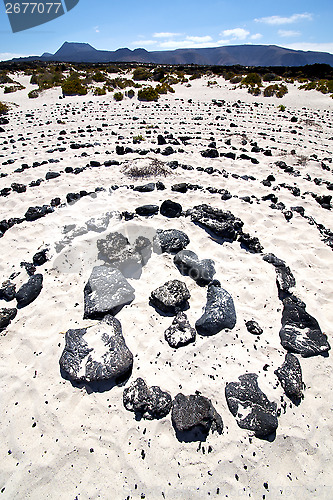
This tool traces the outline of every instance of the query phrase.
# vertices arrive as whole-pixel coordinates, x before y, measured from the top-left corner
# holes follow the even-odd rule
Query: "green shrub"
[[[287,92],[288,94],[288,90],[286,86],[282,84],[278,85],[279,84],[273,84],[275,85],[271,85],[265,88],[263,92],[264,97],[271,97],[275,96],[279,98],[282,98]]]
[[[105,88],[101,88],[97,87],[96,89],[95,87],[94,94],[96,96],[101,96],[106,95],[106,91]]]
[[[139,67],[135,69],[133,75],[133,80],[138,81],[146,81],[151,78],[152,75],[148,69],[141,67]]]
[[[175,93],[175,91],[169,84],[165,83],[161,84],[159,84],[155,87],[156,91],[160,94],[167,94],[168,92],[173,93]]]
[[[118,102],[123,100],[124,96],[122,92],[115,92],[113,96],[114,100]]]
[[[159,97],[159,94],[157,90],[150,86],[139,90],[138,93],[138,99],[141,101],[157,101]]]
[[[248,90],[248,94],[249,93],[255,96],[259,96],[261,94],[261,90],[259,86],[249,86]]]
[[[230,83],[235,84],[237,84],[241,82],[242,81],[242,77],[238,75],[236,75],[231,78],[230,79]]]
[[[72,74],[63,82],[61,86],[63,95],[86,95],[87,93],[87,87],[83,86],[78,77],[76,74]]]
[[[38,78],[36,74],[33,74],[30,79],[30,84],[37,85],[38,85]]]
[[[286,108],[285,106],[281,104],[281,105],[278,106],[278,109],[282,112],[283,112],[287,109]]]
[[[280,77],[273,73],[265,73],[267,74],[263,75],[262,80],[266,82],[276,81],[280,81],[281,79]]]
[[[106,79],[106,77],[99,71],[97,71],[92,77],[92,79],[96,82],[100,83],[105,81]]]
[[[141,135],[134,136],[133,139],[133,144],[137,144],[143,141],[145,141],[144,137],[140,134]]]
[[[249,73],[247,76],[242,79],[242,84],[246,85],[247,86],[261,86],[262,84],[261,78],[259,74],[255,73]]]
[[[0,72],[0,84],[13,83],[15,82],[9,77],[5,71],[1,71],[3,72]]]
[[[17,92],[15,91],[21,90],[25,88],[23,85],[14,82],[14,85],[9,86],[5,86],[4,91],[5,94],[12,93]]]
[[[7,104],[3,103],[0,100],[0,115],[7,114],[9,110],[9,108]]]

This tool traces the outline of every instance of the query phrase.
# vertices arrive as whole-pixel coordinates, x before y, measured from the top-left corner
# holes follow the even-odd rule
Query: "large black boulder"
[[[109,315],[96,325],[85,328],[68,330],[65,335],[65,347],[61,356],[59,363],[65,377],[73,381],[93,382],[98,381],[112,380],[116,381],[123,377],[131,371],[133,363],[133,356],[126,344],[123,336],[120,322],[115,318]]]
[[[178,203],[174,202],[170,200],[165,200],[162,204],[160,208],[160,214],[166,217],[173,218],[180,217],[180,216],[182,212],[182,206]]]
[[[207,295],[207,301],[204,313],[196,322],[195,326],[199,334],[207,336],[216,334],[223,329],[233,329],[236,324],[236,313],[233,300],[230,294],[222,288],[220,282],[214,279],[208,286]]]
[[[283,303],[284,307],[282,315],[282,327],[279,334],[282,346],[287,350],[291,352],[300,354],[304,357],[308,357],[326,353],[330,350],[330,346],[328,342],[327,336],[323,334],[317,320],[306,311],[306,305],[294,295],[290,295],[283,299]]]
[[[302,396],[303,383],[302,378],[302,372],[300,363],[297,357],[290,353],[287,353],[285,357],[284,363],[277,369],[274,372],[278,378],[287,396],[292,399],[299,400]]]
[[[179,230],[173,229],[165,230],[157,229],[156,234],[153,240],[153,248],[155,252],[159,254],[164,252],[171,253],[176,253],[184,249],[190,242],[189,237],[183,232]]]
[[[179,392],[174,398],[172,408],[172,423],[178,436],[181,437],[183,433],[188,433],[191,431],[198,431],[206,435],[212,430],[212,432],[217,431],[220,435],[223,430],[223,422],[221,417],[217,412],[211,402],[211,400],[199,394],[191,395],[187,396]]]
[[[5,328],[9,325],[12,319],[14,319],[17,313],[17,309],[15,308],[9,308],[11,309],[5,308],[1,308],[0,311],[0,331]]]
[[[197,284],[201,285],[205,285],[212,281],[213,277],[216,272],[214,266],[214,261],[210,259],[205,259],[200,261],[197,255],[193,252],[189,250],[182,250],[176,254],[174,258],[174,262],[181,274],[190,276]]]
[[[137,207],[135,210],[136,214],[140,216],[144,216],[146,217],[158,214],[159,210],[159,206],[157,205],[142,205],[144,206]]]
[[[34,221],[45,216],[46,215],[53,212],[54,210],[51,206],[47,205],[42,205],[44,206],[29,207],[25,214],[25,219],[28,221]]]
[[[235,241],[243,226],[243,222],[238,218],[235,217],[231,212],[218,209],[205,204],[195,207],[187,212],[191,217],[191,221],[203,227],[212,231],[215,235],[228,240]]]
[[[264,437],[274,433],[278,426],[277,413],[277,406],[275,402],[270,402],[267,397],[260,389],[257,381],[258,375],[253,373],[247,373],[238,377],[240,382],[233,382],[226,384],[225,393],[229,409],[236,419],[237,423],[240,428],[249,430],[254,432],[257,437]]]
[[[107,314],[116,314],[123,306],[132,302],[135,296],[133,287],[128,282],[119,270],[105,265],[94,267],[87,283],[84,289],[84,318],[100,318]]]
[[[134,191],[141,192],[150,192],[154,191],[155,187],[155,183],[148,183],[148,184],[137,186],[133,188]]]
[[[190,293],[184,283],[178,280],[171,280],[159,287],[155,290],[151,292],[150,299],[150,303],[157,308],[163,312],[172,314],[176,314],[180,311],[186,309],[188,306],[188,302],[187,302],[190,297]]]
[[[160,419],[166,416],[170,412],[172,405],[172,399],[169,393],[163,391],[157,386],[148,387],[142,378],[137,378],[128,388],[124,389],[123,396],[123,403],[125,408],[129,411],[135,412],[137,418],[142,418],[150,420],[155,419]]]
[[[15,296],[17,303],[19,309],[26,306],[32,302],[37,298],[41,291],[43,287],[43,274],[36,274],[31,276],[27,282],[23,284],[17,292]]]

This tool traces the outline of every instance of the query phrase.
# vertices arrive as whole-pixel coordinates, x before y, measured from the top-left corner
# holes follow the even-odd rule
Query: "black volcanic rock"
[[[42,274],[38,274],[31,276],[27,282],[23,284],[17,292],[15,296],[19,309],[28,305],[36,299],[40,293],[43,287],[43,278]]]
[[[285,357],[284,363],[277,369],[274,372],[278,378],[287,396],[293,399],[300,399],[302,396],[303,383],[302,378],[302,373],[301,366],[297,357],[290,353],[287,353]]]
[[[154,182],[143,185],[137,186],[133,188],[134,191],[143,192],[150,192],[154,191],[155,187],[155,183],[152,183]]]
[[[38,252],[34,254],[33,259],[33,264],[36,266],[40,266],[47,262],[48,258],[47,257],[47,249],[45,249],[43,250]]]
[[[177,314],[178,312],[187,308],[188,304],[187,302],[190,297],[190,294],[185,284],[178,280],[171,280],[151,292],[150,299],[150,303],[163,312],[173,314]]]
[[[178,269],[180,270],[181,274],[190,276],[194,281],[200,285],[208,284],[212,280],[215,273],[214,261],[210,259],[205,259],[200,261],[198,257],[194,252],[187,250],[182,250],[176,254],[174,258],[174,262]]]
[[[239,382],[233,382],[226,384],[225,393],[229,409],[235,418],[239,427],[245,429],[253,431],[257,437],[264,437],[271,434],[277,429],[278,424],[276,408],[277,409],[276,403],[270,402],[265,394],[260,389],[257,381],[258,375],[252,373],[248,373],[243,375],[239,376]]]
[[[198,394],[186,396],[180,392],[174,398],[172,406],[172,423],[177,434],[192,431],[197,429],[207,435],[210,430],[215,431],[221,434],[223,430],[223,422],[221,417],[217,412],[212,404],[210,399]]]
[[[134,289],[124,277],[120,271],[109,266],[96,266],[93,269],[89,279],[84,289],[84,318],[99,318],[107,314],[115,314],[125,305],[131,303],[134,299]]]
[[[0,288],[0,299],[7,300],[5,301],[10,301],[14,299],[15,298],[16,290],[16,285],[9,280],[5,280],[2,284]]]
[[[249,332],[250,333],[254,335],[261,335],[263,332],[262,328],[259,325],[256,321],[252,320],[246,322],[246,327]]]
[[[9,308],[0,308],[0,331],[8,326],[12,320],[13,319],[14,319],[17,313],[17,309],[15,308],[7,309]]]
[[[115,318],[109,315],[96,325],[85,328],[68,330],[65,335],[65,346],[59,362],[62,371],[66,378],[78,382],[91,382],[111,380],[115,382],[129,373],[133,364],[133,356],[126,344],[123,336],[120,322]]]
[[[44,206],[29,207],[29,208],[25,214],[25,217],[27,221],[34,221],[45,216],[46,215],[53,212],[54,210],[51,206],[47,205],[42,205]]]
[[[142,418],[150,420],[155,419],[160,419],[166,416],[170,412],[172,405],[172,399],[169,393],[163,391],[157,386],[148,387],[142,378],[137,378],[128,388],[124,389],[123,396],[123,403],[125,408],[129,411],[135,412],[137,418]]]
[[[287,350],[294,353],[299,353],[304,357],[308,357],[320,354],[326,353],[330,350],[330,346],[328,342],[327,336],[323,334],[317,321],[313,316],[306,312],[306,305],[299,299],[293,295],[288,295],[283,301],[284,307],[281,320],[282,326],[279,334],[282,346]]]
[[[138,214],[136,215],[148,217],[149,216],[156,215],[159,211],[159,206],[157,205],[142,205],[144,206],[137,207],[134,211]]]
[[[191,221],[200,225],[210,230],[218,236],[233,241],[235,241],[243,225],[242,221],[234,216],[231,212],[218,209],[205,204],[195,207],[187,212],[191,217]]]
[[[277,258],[273,253],[263,255],[263,260],[271,264],[275,267],[276,273],[276,281],[278,289],[280,294],[283,293],[288,293],[290,289],[296,285],[296,281],[290,269],[283,260]]]
[[[170,200],[166,200],[161,204],[160,211],[161,215],[165,216],[166,217],[173,218],[180,217],[180,216],[182,212],[182,206],[178,203],[174,202]]]
[[[207,293],[207,301],[204,313],[196,322],[195,326],[199,334],[206,336],[215,335],[223,329],[233,329],[236,323],[236,313],[233,300],[230,294],[222,288],[220,282],[216,280],[209,282]]]
[[[155,236],[153,240],[153,247],[155,252],[160,254],[165,252],[170,253],[175,253],[180,251],[184,249],[190,242],[189,238],[184,232],[174,229],[164,230],[158,229]]]
[[[185,313],[183,312],[179,312],[174,319],[170,327],[164,331],[164,335],[165,339],[168,343],[170,347],[177,348],[184,346],[190,343],[195,341],[196,336],[196,332],[194,328],[190,324]]]

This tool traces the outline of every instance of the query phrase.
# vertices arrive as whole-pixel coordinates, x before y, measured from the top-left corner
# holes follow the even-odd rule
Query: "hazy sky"
[[[148,50],[163,50],[187,47],[212,47],[222,45],[255,44],[273,44],[296,49],[325,51],[333,53],[333,0],[327,0],[280,0],[276,3],[265,0],[235,0],[231,1],[211,0],[125,0],[121,2],[113,0],[80,0],[77,6],[64,15],[39,27],[13,34],[6,13],[4,3],[0,1],[0,60],[26,55],[40,55],[44,52],[54,53],[65,41],[86,42],[98,49],[113,50],[123,47],[135,48],[142,47]]]

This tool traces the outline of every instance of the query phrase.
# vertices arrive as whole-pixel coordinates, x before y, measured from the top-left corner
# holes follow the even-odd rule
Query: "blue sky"
[[[316,2],[307,0],[279,0],[279,2],[270,2],[266,0],[235,0],[231,1],[211,0],[127,0],[120,2],[112,0],[80,0],[75,8],[61,17],[39,27],[13,34],[5,10],[4,3],[0,1],[0,61],[16,56],[33,55],[41,55],[44,51],[54,53],[65,41],[86,42],[98,49],[113,50],[123,47],[135,48],[142,47],[148,50],[164,50],[188,47],[212,47],[222,45],[255,44],[271,44],[303,50],[315,50],[333,53],[333,0],[317,0]]]

